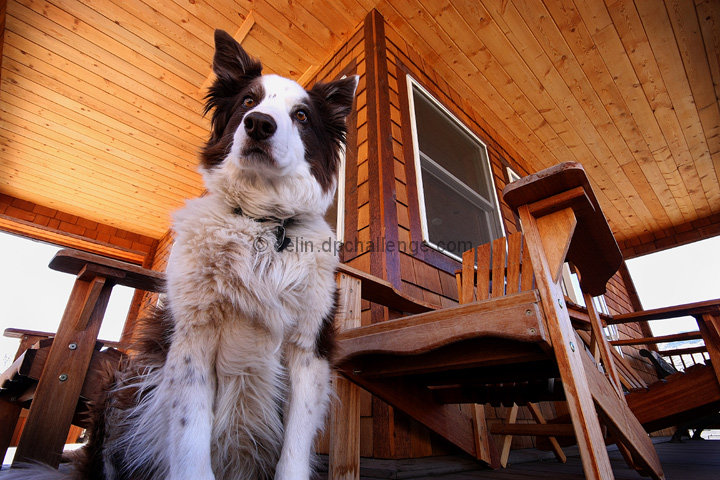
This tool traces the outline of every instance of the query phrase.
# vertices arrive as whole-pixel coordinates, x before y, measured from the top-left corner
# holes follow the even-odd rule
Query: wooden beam
[[[510,411],[506,422],[502,425],[506,430],[503,440],[503,444],[500,459],[500,463],[503,468],[506,468],[507,466],[513,434],[508,432],[507,428],[511,430],[517,425],[515,423],[517,419],[518,409],[518,405],[514,403]],[[495,433],[495,429],[491,428],[491,433]]]
[[[505,442],[512,439],[512,435],[525,436],[537,436],[560,437],[574,437],[574,432],[572,424],[530,424],[508,423],[497,423],[490,426],[490,434],[497,434],[506,435]],[[507,458],[503,457],[505,461],[504,468],[506,465]],[[518,408],[515,405],[513,409]],[[505,449],[503,449],[503,454],[505,453]]]
[[[664,480],[664,475],[655,449],[653,445],[639,421],[630,409],[624,398],[619,398],[608,379],[601,373],[588,355],[582,354],[581,356],[594,402],[606,421],[604,423],[614,438],[620,442],[631,451],[633,460],[642,466],[645,471],[656,480]]]
[[[581,350],[565,306],[563,291],[559,283],[553,281],[551,267],[543,248],[544,242],[539,230],[535,217],[531,214],[527,205],[522,205],[518,209],[534,270],[537,287],[540,293],[546,317],[547,324],[564,387],[568,407],[572,420],[585,474],[588,479],[612,479],[613,475],[600,426],[590,392],[582,357],[586,355]],[[557,226],[557,238],[565,238],[562,229],[571,230],[575,228],[574,218],[559,217],[556,219],[566,224]]]
[[[691,340],[703,338],[701,332],[685,332],[687,333],[674,334],[662,336],[637,338],[618,340],[609,342],[614,346],[638,345],[662,343],[677,341]]]
[[[554,454],[558,460],[562,463],[566,463],[567,458],[562,449],[559,443],[555,437],[561,435],[553,435],[548,438],[553,450]],[[542,413],[539,406],[535,403],[528,403],[528,407],[532,416],[539,425],[547,425],[547,422]],[[572,434],[572,425],[567,425],[569,426]]]
[[[359,480],[360,470],[360,389],[346,378],[336,373],[333,380],[333,384],[336,394],[330,410],[329,469],[329,478],[343,480]],[[359,327],[361,323],[361,281],[345,273],[338,273],[337,278],[339,297],[339,307],[336,317],[336,325],[340,331]]]
[[[7,0],[0,0],[0,81],[2,78],[2,70],[3,48],[5,36],[6,18],[7,4]]]
[[[638,311],[620,315],[616,315],[610,318],[606,319],[608,325],[622,324],[655,320],[671,319],[686,316],[696,315],[706,313],[720,313],[720,299],[710,300],[655,309]]]
[[[17,448],[14,464],[22,462],[42,462],[57,468],[63,447],[75,410],[112,288],[113,282],[104,282],[98,297],[89,294],[96,282],[92,280],[82,280],[78,278],[73,289],[36,390],[27,421]],[[92,313],[87,324],[78,329],[80,316],[89,309]],[[74,344],[74,349],[67,347]]]

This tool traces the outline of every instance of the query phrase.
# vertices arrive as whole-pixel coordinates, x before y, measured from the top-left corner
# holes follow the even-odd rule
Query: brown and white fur
[[[207,195],[190,201],[174,215],[175,242],[168,263],[165,313],[148,323],[144,343],[119,372],[113,373],[112,387],[103,402],[97,405],[95,423],[84,459],[68,477],[53,471],[36,467],[14,470],[0,478],[141,480],[150,479],[185,480],[308,479],[311,473],[312,442],[323,422],[330,395],[330,338],[336,298],[336,256],[320,247],[335,238],[323,216],[332,201],[336,187],[340,152],[344,145],[346,117],[351,111],[357,77],[317,85],[307,92],[295,82],[275,75],[261,75],[261,64],[249,56],[226,32],[216,31],[213,68],[217,78],[208,95],[207,111],[212,111],[212,134],[201,155]],[[286,236],[312,243],[315,247],[275,249],[277,221],[291,219]]]

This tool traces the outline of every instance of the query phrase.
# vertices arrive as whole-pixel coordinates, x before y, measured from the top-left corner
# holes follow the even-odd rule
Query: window
[[[340,156],[340,161],[338,179],[338,184],[333,201],[325,215],[325,219],[336,233],[337,242],[343,242],[344,238],[344,221],[345,189],[345,151],[343,150]]]
[[[450,113],[408,76],[408,84],[418,189],[423,237],[423,241],[430,246],[459,260],[463,252],[471,247],[491,241],[503,235],[495,189],[492,182],[486,146]]]

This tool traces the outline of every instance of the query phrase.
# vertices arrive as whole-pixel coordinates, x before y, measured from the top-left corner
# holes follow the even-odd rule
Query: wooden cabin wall
[[[153,238],[106,225],[28,201],[0,194],[0,230],[59,245],[78,249],[115,258],[137,264],[142,264],[157,242]]]
[[[419,52],[377,13],[373,11],[366,22],[366,37],[373,40],[367,43],[368,75],[373,74],[375,79],[368,79],[368,92],[378,88],[377,94],[367,93],[378,102],[370,108],[370,125],[375,119],[380,136],[374,150],[371,142],[371,158],[377,158],[377,165],[369,164],[371,190],[378,197],[373,208],[373,194],[369,198],[370,212],[379,212],[373,217],[362,215],[370,221],[358,226],[362,238],[374,240],[378,234],[388,244],[394,241],[400,248],[370,254],[370,272],[390,281],[405,293],[440,306],[448,306],[457,302],[457,291],[454,274],[461,264],[430,248],[421,248],[422,240],[406,76],[410,75],[427,90],[486,144],[496,191],[500,193],[508,181],[507,166],[522,176],[532,173],[512,145],[504,144],[491,125],[456,91],[434,72],[432,52]],[[374,457],[412,457],[444,452],[449,447],[424,428],[373,398]],[[625,272],[616,274],[608,288],[607,304],[613,313],[622,313],[640,308],[629,275]],[[639,346],[624,348],[625,357],[651,382],[656,379],[648,364],[638,353]],[[506,234],[517,232],[519,221],[497,193]],[[364,323],[380,321],[393,316],[393,312],[365,308]],[[487,407],[488,423],[501,422],[507,416],[507,409]],[[645,335],[640,326],[633,324],[619,327],[621,337],[636,337]],[[534,439],[527,437],[514,437],[513,448],[534,447]],[[524,407],[518,412],[518,422],[533,422],[530,412]],[[545,417],[554,418],[555,412],[551,404],[541,404]],[[369,232],[362,236],[365,228]]]

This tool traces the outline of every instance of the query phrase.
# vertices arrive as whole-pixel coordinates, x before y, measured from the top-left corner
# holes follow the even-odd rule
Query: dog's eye
[[[295,114],[296,119],[301,123],[306,123],[308,119],[308,117],[305,111],[303,110],[298,110]]]
[[[251,108],[255,106],[255,101],[252,97],[248,96],[243,99],[243,103],[244,107]]]

